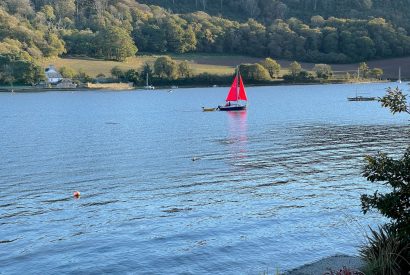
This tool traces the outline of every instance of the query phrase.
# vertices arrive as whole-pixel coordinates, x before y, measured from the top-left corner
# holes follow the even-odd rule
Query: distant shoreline
[[[15,92],[16,93],[31,93],[52,92],[87,91],[113,91],[117,92],[132,91],[154,91],[152,90],[147,90],[142,87],[131,87],[127,89],[98,88],[81,87],[77,88],[42,88],[27,86],[19,86],[15,87],[4,87],[0,88],[0,92],[7,93]],[[255,84],[249,84],[245,87],[257,87],[280,86],[289,86],[296,85],[300,86],[317,85],[349,84],[359,84],[382,83],[395,83],[394,81],[383,80],[379,81],[347,81],[309,82],[294,83],[288,82],[278,82]],[[180,88],[211,88],[230,87],[227,85],[210,86],[200,85],[186,85],[182,86],[178,86],[178,88],[173,88],[170,86],[159,86],[154,90],[172,90]]]

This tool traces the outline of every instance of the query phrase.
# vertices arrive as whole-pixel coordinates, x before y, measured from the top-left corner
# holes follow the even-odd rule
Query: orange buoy
[[[79,198],[81,194],[80,193],[79,191],[76,191],[73,193],[74,197],[75,198]]]

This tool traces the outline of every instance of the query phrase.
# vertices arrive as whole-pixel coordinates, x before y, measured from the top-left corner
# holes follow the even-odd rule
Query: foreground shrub
[[[371,229],[371,234],[368,238],[368,244],[362,248],[362,255],[367,262],[370,270],[368,274],[381,274],[385,275],[394,274],[407,274],[410,269],[410,146],[401,159],[395,160],[382,153],[375,156],[366,156],[367,163],[364,169],[363,175],[371,182],[381,182],[390,187],[391,193],[381,193],[377,190],[373,195],[361,195],[362,209],[365,214],[372,209],[376,209],[383,215],[390,219],[389,223],[377,231]]]
[[[395,233],[391,228],[386,226],[380,227],[376,230],[371,229],[371,233],[367,237],[367,243],[360,251],[361,256],[367,261],[366,274],[383,275],[395,275],[406,274],[410,267],[408,258],[410,249],[409,244],[406,240]]]

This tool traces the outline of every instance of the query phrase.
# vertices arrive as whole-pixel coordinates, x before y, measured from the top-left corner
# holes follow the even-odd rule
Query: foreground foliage
[[[377,191],[372,195],[362,195],[361,199],[363,212],[366,213],[372,209],[376,209],[384,216],[389,218],[389,223],[378,231],[372,230],[368,245],[362,249],[362,254],[367,261],[372,274],[406,274],[410,269],[410,163],[410,146],[405,152],[402,158],[396,160],[387,156],[386,154],[380,153],[375,156],[366,156],[366,162],[367,162],[362,175],[372,182],[380,182],[389,187],[391,193],[381,193]]]
[[[389,227],[386,226],[380,227],[376,230],[370,229],[371,231],[369,236],[367,236],[367,244],[361,249],[360,254],[367,261],[366,274],[383,275],[393,275],[406,274],[410,267],[410,264],[408,256],[410,256],[410,243],[395,233]]]
[[[386,95],[379,100],[381,103],[383,108],[384,107],[389,108],[390,110],[393,114],[397,113],[401,113],[404,112],[410,114],[410,108],[407,102],[407,95],[404,94],[402,90],[397,87],[394,89],[390,87],[386,89]]]

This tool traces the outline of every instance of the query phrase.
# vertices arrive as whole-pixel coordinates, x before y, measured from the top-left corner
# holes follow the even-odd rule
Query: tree
[[[366,156],[366,164],[363,170],[363,175],[369,182],[379,182],[389,187],[389,193],[382,193],[376,190],[373,195],[363,194],[361,197],[362,209],[365,214],[374,208],[390,221],[378,231],[371,230],[372,235],[369,239],[369,244],[361,249],[361,253],[369,265],[369,274],[406,274],[410,267],[410,231],[410,148],[409,146],[401,159],[394,159],[389,157],[384,153],[379,153],[374,156]],[[385,96],[379,100],[383,107],[388,107],[393,114],[403,112],[410,114],[409,107],[407,103],[406,97],[398,87],[394,89],[389,87]]]
[[[16,80],[13,74],[13,72],[9,65],[10,64],[5,64],[1,67],[0,68],[0,83],[8,84],[11,86],[13,86],[13,84]]]
[[[110,60],[123,61],[128,57],[134,56],[138,50],[134,43],[134,42],[127,31],[118,27],[108,27],[108,28],[101,30],[97,35],[96,41],[99,46],[99,51],[100,55],[106,59]]]
[[[365,214],[372,208],[374,208],[390,219],[390,225],[398,233],[403,236],[410,237],[410,212],[408,211],[410,206],[410,179],[409,175],[410,167],[410,146],[400,160],[394,160],[382,152],[375,156],[366,156],[366,164],[364,168],[363,175],[368,181],[375,182],[380,182],[391,187],[391,193],[382,194],[377,191],[372,195],[361,195],[362,208]]]
[[[381,103],[383,108],[384,107],[389,108],[390,110],[393,114],[397,113],[401,113],[404,112],[410,114],[410,107],[407,102],[407,95],[403,94],[402,90],[397,87],[393,89],[389,86],[386,90],[386,95],[379,100]]]
[[[239,68],[243,78],[246,80],[255,81],[265,81],[270,79],[270,77],[268,71],[261,65],[257,63],[255,64],[241,64]]]
[[[78,73],[75,77],[75,79],[76,79],[83,83],[91,82],[93,80],[92,77],[91,77],[81,69],[79,69]]]
[[[44,70],[34,61],[27,60],[23,57],[18,55],[12,54],[0,54],[0,82],[12,85],[13,83],[30,84],[32,85],[40,81],[45,79]]]
[[[367,64],[365,62],[361,62],[359,65],[359,76],[358,76],[360,79],[360,73],[361,73],[363,78],[367,78],[368,72],[369,72],[369,68]]]
[[[370,72],[370,73],[374,78],[379,79],[380,79],[384,72],[383,71],[381,68],[373,68]]]
[[[125,79],[130,82],[133,82],[135,84],[139,83],[141,81],[140,76],[139,72],[133,69],[131,69],[129,70],[125,73]]]
[[[55,13],[58,25],[61,26],[64,19],[65,18],[71,18],[74,16],[75,10],[75,0],[54,0]]]
[[[373,41],[370,37],[366,36],[362,36],[356,40],[357,54],[361,59],[370,59],[374,57],[376,53],[375,45]]]
[[[182,61],[178,66],[178,72],[180,76],[180,77],[184,78],[188,78],[192,76],[193,72],[191,67],[187,61]]]
[[[47,43],[46,44],[42,49],[43,52],[46,57],[56,57],[66,52],[65,46],[64,45],[64,41],[61,40],[56,33],[49,31],[51,32],[46,33],[45,38]]]
[[[116,66],[111,69],[111,75],[117,79],[117,80],[121,80],[123,79],[125,74],[123,70],[118,66]]]
[[[327,79],[331,78],[333,74],[333,72],[331,66],[326,64],[316,64],[313,69],[315,72],[318,78]]]
[[[154,70],[155,74],[159,76],[160,78],[164,78],[165,77],[169,79],[176,79],[178,75],[178,67],[175,61],[171,58],[168,56],[163,56],[165,57],[160,57],[155,61],[154,66]]]
[[[297,62],[295,61],[290,64],[289,71],[292,77],[295,78],[299,75],[302,70],[302,68],[300,64]]]
[[[325,19],[323,17],[319,15],[316,15],[311,17],[311,23],[313,26],[314,27],[322,27],[324,25],[325,21]]]
[[[41,12],[44,14],[48,24],[50,25],[54,23],[56,18],[55,14],[54,13],[54,8],[50,5],[46,5],[42,7]]]
[[[64,66],[59,69],[59,70],[61,74],[64,78],[71,78],[71,79],[75,77],[76,75],[76,71],[73,69],[69,67]]]
[[[65,46],[68,54],[75,55],[86,55],[92,57],[97,57],[97,47],[100,45],[96,45],[96,34],[89,30],[84,30],[80,31],[74,30],[75,31],[65,32],[63,38],[65,42]]]
[[[261,62],[261,65],[268,71],[271,78],[275,78],[278,77],[281,69],[281,67],[279,63],[277,63],[277,61],[270,58],[267,58]]]

